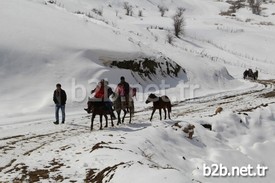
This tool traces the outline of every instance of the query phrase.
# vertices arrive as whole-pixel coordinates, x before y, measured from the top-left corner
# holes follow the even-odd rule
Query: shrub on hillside
[[[167,42],[172,45],[174,42],[174,35],[169,32],[167,35]]]
[[[92,12],[93,12],[98,15],[101,16],[103,15],[103,8],[98,9],[94,8],[93,10],[92,8]]]
[[[133,14],[133,6],[128,3],[130,2],[124,2],[123,5],[123,7],[126,11],[126,15],[128,16],[132,16]]]
[[[174,34],[174,35],[179,38],[181,34],[182,36],[184,33],[184,18],[182,13],[180,17],[178,13],[176,13],[173,17]]]
[[[139,17],[143,17],[143,11],[141,10],[139,10],[138,15]]]
[[[159,12],[160,12],[162,17],[165,15],[166,11],[170,11],[169,10],[167,7],[163,6],[158,6],[159,10]]]

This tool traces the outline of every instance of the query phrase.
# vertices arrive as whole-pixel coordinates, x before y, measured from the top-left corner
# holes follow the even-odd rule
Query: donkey
[[[167,117],[166,108],[168,111],[168,118],[171,119],[170,116],[171,110],[172,112],[172,107],[170,99],[166,96],[157,97],[155,94],[151,93],[148,97],[145,103],[147,104],[151,102],[153,102],[153,110],[151,116],[150,121],[152,121],[153,116],[156,110],[159,109],[160,119],[161,121],[162,119],[162,114],[161,109],[163,109],[165,113],[165,120]]]

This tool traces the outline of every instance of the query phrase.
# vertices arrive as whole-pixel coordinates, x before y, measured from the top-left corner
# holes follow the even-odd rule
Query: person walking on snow
[[[61,84],[57,83],[59,84],[56,84],[56,90],[54,92],[53,96],[53,100],[55,104],[55,114],[56,122],[55,120],[54,124],[59,124],[59,111],[61,108],[62,114],[62,124],[66,123],[65,122],[65,105],[67,100],[67,96],[65,91],[61,88]]]

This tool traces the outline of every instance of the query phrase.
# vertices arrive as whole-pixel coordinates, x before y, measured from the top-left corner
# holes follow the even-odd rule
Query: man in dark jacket
[[[55,107],[55,112],[56,122],[55,120],[54,124],[59,124],[59,111],[61,108],[62,114],[62,124],[64,124],[65,120],[65,105],[67,100],[67,96],[65,91],[62,89],[61,88],[61,84],[58,83],[56,86],[56,90],[54,92],[53,96],[53,100],[56,106]]]
[[[128,84],[125,80],[125,77],[123,76],[119,79],[121,80],[117,87],[118,90],[120,91],[119,94],[121,96],[122,108],[126,108],[126,109],[128,113],[129,108],[128,110],[129,106],[129,97],[130,89],[129,82]]]
[[[129,96],[130,87],[128,82],[127,84],[126,80],[125,82],[125,77],[123,76],[119,79],[121,80],[119,84],[117,85],[121,85],[123,87],[124,93],[125,96]]]

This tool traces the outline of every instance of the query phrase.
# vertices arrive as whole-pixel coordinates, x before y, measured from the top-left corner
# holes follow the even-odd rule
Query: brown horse
[[[171,119],[170,116],[171,111],[172,109],[171,110],[172,107],[170,99],[166,96],[158,97],[154,94],[151,93],[148,97],[145,103],[147,104],[151,102],[153,102],[153,110],[151,116],[150,121],[152,121],[153,116],[156,110],[159,109],[160,119],[161,120],[162,120],[162,116],[161,109],[163,109],[165,113],[165,120],[167,117],[166,110],[167,108],[168,114],[168,118]]]
[[[134,102],[131,96],[129,96],[129,103],[127,107],[125,104],[123,104],[121,96],[120,96],[116,93],[114,93],[112,99],[113,97],[113,103],[114,109],[117,113],[119,115],[117,116],[118,120],[117,125],[121,124],[122,122],[123,124],[127,113],[127,109],[130,114],[129,124],[130,122],[131,124],[133,113],[134,115]],[[122,118],[122,121],[120,116],[122,111],[124,112],[124,114]]]
[[[108,119],[107,115],[111,115],[111,112],[106,108],[106,104],[103,102],[89,102],[88,105],[88,110],[92,112],[91,125],[91,131],[93,130],[93,126],[94,120],[97,114],[98,115],[100,116],[100,130],[102,130],[102,119],[103,115],[106,121],[105,129],[107,126],[108,128]],[[112,127],[114,126],[112,117],[111,120]]]

